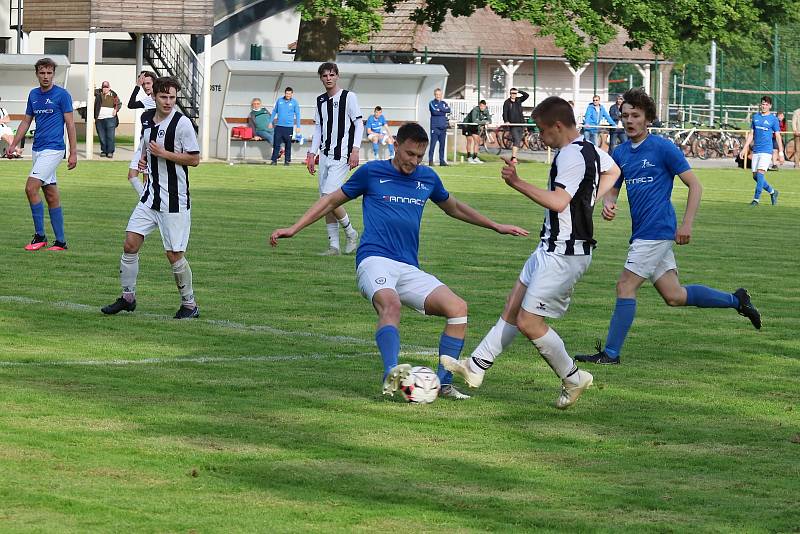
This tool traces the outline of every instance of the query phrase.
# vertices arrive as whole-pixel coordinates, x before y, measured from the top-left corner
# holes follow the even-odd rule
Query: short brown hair
[[[561,122],[564,126],[573,127],[576,125],[572,106],[565,100],[556,96],[551,96],[539,103],[532,112],[532,117],[535,122],[548,126],[552,126],[557,122]]]
[[[151,71],[145,70],[144,70],[139,74],[145,77],[149,78],[154,82],[157,78],[156,74]]]
[[[656,106],[654,101],[645,91],[641,86],[637,88],[632,88],[625,92],[623,96],[624,101],[622,105],[628,104],[633,107],[644,111],[646,120],[650,122],[655,121],[657,116]]]
[[[50,57],[45,57],[38,60],[35,64],[35,71],[37,72],[42,67],[48,67],[52,68],[55,73],[56,68],[56,64]]]
[[[324,72],[328,71],[332,72],[337,75],[339,75],[338,67],[336,63],[330,62],[324,62],[319,66],[318,70],[318,74],[321,78]]]
[[[181,91],[181,85],[175,78],[166,76],[168,77],[160,77],[155,80],[153,84],[153,94],[164,93],[169,93],[169,88],[175,88],[176,92],[177,93]]]

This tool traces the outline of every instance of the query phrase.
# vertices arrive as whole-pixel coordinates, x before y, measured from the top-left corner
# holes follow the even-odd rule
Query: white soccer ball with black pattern
[[[424,404],[431,403],[436,400],[440,387],[440,382],[438,377],[432,369],[422,366],[414,366],[406,378],[402,380],[399,388],[406,401],[410,403],[419,403]]]

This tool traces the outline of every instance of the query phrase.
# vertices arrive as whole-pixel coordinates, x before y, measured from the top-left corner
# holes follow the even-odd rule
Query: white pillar
[[[210,97],[211,75],[211,61],[212,35],[208,34],[204,36],[203,67],[203,81],[200,116],[201,150],[201,154],[203,161],[209,160],[210,156],[209,152],[210,132],[211,125],[210,124],[211,106]]]
[[[91,27],[89,33],[87,73],[87,87],[86,110],[86,152],[85,157],[87,161],[93,159],[94,114],[94,99],[95,81],[94,74],[96,58],[96,32],[94,27]]]
[[[715,100],[716,78],[716,61],[717,49],[716,40],[711,40],[710,65],[705,69],[710,73],[709,92],[708,97],[710,110],[709,121],[709,126],[713,127],[715,116]]]
[[[136,34],[136,73],[137,77],[144,69],[143,46],[143,34]],[[134,126],[133,130],[134,144],[134,150],[137,148],[141,134],[141,115],[143,111],[140,109],[136,109],[134,115]]]
[[[643,67],[639,65],[634,65],[643,78],[643,88],[649,95],[652,91],[651,86],[651,73],[650,64],[645,64]]]
[[[586,69],[589,65],[589,63],[584,64],[581,68],[577,69],[573,69],[569,63],[565,63],[566,66],[573,75],[573,101],[576,107],[579,106],[580,82],[580,78],[582,74]]]
[[[514,87],[514,75],[523,62],[522,60],[518,60],[515,65],[515,60],[507,60],[504,64],[501,60],[497,60],[497,62],[506,74],[505,81],[505,92],[507,96],[511,88]]]
[[[22,34],[21,47],[21,54],[25,54],[29,53],[29,32],[23,32]]]

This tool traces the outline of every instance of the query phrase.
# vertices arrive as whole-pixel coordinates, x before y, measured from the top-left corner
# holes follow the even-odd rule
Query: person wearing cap
[[[101,157],[113,158],[115,147],[115,130],[119,123],[117,113],[121,107],[121,103],[119,98],[115,92],[111,90],[109,81],[103,81],[101,85],[101,89],[95,91],[94,108],[94,118],[101,149]]]

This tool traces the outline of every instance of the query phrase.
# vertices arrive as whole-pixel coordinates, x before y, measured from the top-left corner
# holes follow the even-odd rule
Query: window
[[[9,49],[10,37],[0,37],[0,54],[2,54],[9,53]]]
[[[134,40],[122,40],[102,39],[102,57],[104,62],[120,60],[136,60],[136,45]]]
[[[71,56],[70,52],[73,40],[69,39],[45,38],[44,41],[44,54],[49,56],[52,55],[64,55],[70,58]]]
[[[505,91],[506,73],[504,69],[498,66],[492,70],[490,79],[489,96],[491,98],[505,98]]]

